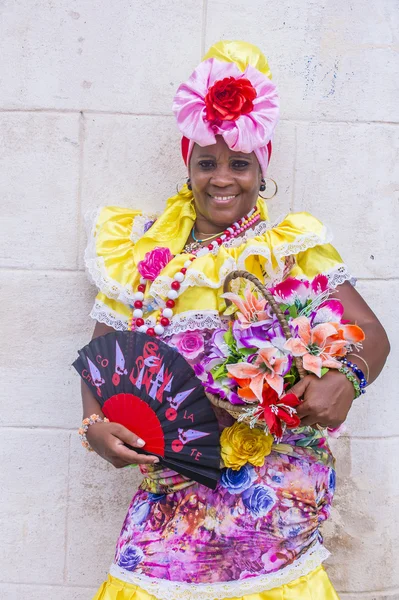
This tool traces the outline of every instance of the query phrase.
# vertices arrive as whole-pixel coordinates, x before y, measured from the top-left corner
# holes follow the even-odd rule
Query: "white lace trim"
[[[163,579],[153,578],[133,572],[127,571],[114,564],[110,567],[110,575],[131,584],[139,586],[143,590],[154,596],[159,600],[221,600],[225,598],[240,598],[244,596],[263,592],[289,583],[315,570],[330,554],[321,544],[317,544],[292,564],[274,573],[236,581],[204,584],[190,584],[182,582],[176,582]]]
[[[175,315],[172,319],[170,324],[165,332],[165,337],[169,337],[169,336],[187,331],[204,330],[213,330],[224,326],[224,322],[217,311],[210,310],[198,311],[191,310]]]
[[[163,337],[167,338],[173,335],[187,331],[194,331],[213,330],[224,326],[224,321],[217,311],[210,310],[200,311],[190,310],[173,316],[170,324],[167,328]],[[90,317],[119,331],[124,331],[128,329],[129,318],[122,315],[111,309],[103,302],[96,300],[90,314]],[[145,320],[147,325],[153,327],[155,324],[155,318],[151,316]]]
[[[128,330],[129,318],[116,312],[97,299],[90,313],[90,317],[97,321],[105,324],[119,331],[123,331]],[[154,317],[150,316],[149,318],[145,319],[145,323],[149,326],[153,327],[156,321]]]
[[[144,235],[145,231],[145,224],[151,221],[154,221],[159,218],[159,213],[145,213],[135,217],[133,223],[130,238],[133,243],[137,243],[140,238]]]
[[[349,281],[354,287],[356,284],[356,278],[352,277],[346,264],[342,264],[335,267],[329,271],[324,274],[328,277],[330,286],[335,289],[339,285],[340,285],[346,281]]]

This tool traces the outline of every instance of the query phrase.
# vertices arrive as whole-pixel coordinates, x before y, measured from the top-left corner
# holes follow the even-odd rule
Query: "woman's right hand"
[[[120,424],[109,422],[99,422],[91,425],[88,429],[86,435],[87,439],[94,451],[117,468],[122,468],[132,464],[154,464],[159,462],[158,457],[139,454],[128,448],[125,444],[135,447],[142,448],[145,446],[145,442],[129,430]]]

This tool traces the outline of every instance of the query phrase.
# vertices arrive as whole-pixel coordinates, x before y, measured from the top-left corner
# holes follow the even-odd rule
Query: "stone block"
[[[280,91],[283,118],[293,119],[370,120],[394,121],[398,118],[396,65],[394,44],[397,39],[395,32],[395,23],[397,15],[391,0],[383,0],[370,11],[366,0],[361,0],[355,3],[317,3],[311,2],[293,3],[287,0],[266,8],[263,0],[252,0],[245,5],[245,11],[240,0],[231,0],[228,5],[222,0],[209,0],[207,13],[206,48],[221,39],[243,39],[258,45],[269,59],[274,79]]]
[[[399,449],[399,438],[362,440],[346,438],[342,438],[333,445],[337,459],[337,488],[332,517],[326,524],[324,530],[326,546],[333,552],[328,562],[330,575],[337,589],[350,593],[370,592],[387,589],[392,590],[399,588],[399,576],[393,565],[399,552],[397,521],[397,508],[399,500],[399,482],[397,476],[397,457]]]
[[[114,204],[143,210],[150,213],[162,211],[168,198],[176,194],[176,186],[181,187],[187,177],[187,171],[180,153],[180,136],[173,116],[169,117],[141,117],[114,115],[87,115],[85,129],[84,173],[82,199],[82,211],[84,216],[92,209],[102,206]],[[80,256],[80,267],[83,268],[83,257],[87,234],[82,225]]]
[[[10,426],[77,427],[81,419],[80,378],[71,365],[77,356],[77,350],[90,340],[94,322],[88,317],[96,291],[89,286],[83,273],[64,272],[18,271],[6,270],[0,272],[0,286],[3,291],[3,302],[7,310],[7,319],[3,320],[2,331],[5,340],[0,349],[0,359],[2,367],[3,397],[0,424]]]
[[[363,296],[384,326],[391,341],[391,352],[384,369],[378,379],[370,387],[365,396],[354,403],[347,419],[347,435],[381,437],[399,435],[399,423],[396,417],[398,400],[397,381],[399,358],[399,348],[397,342],[399,338],[399,322],[396,316],[396,307],[395,300],[399,295],[399,281],[395,280],[381,281],[368,281],[357,282],[357,291]]]
[[[66,528],[67,493],[68,485],[68,458],[70,433],[60,430],[54,431],[42,429],[38,430],[3,428],[1,432],[1,447],[3,484],[0,491],[2,508],[0,517],[2,537],[1,550],[1,569],[0,580],[4,582],[61,584],[63,580]]]
[[[76,267],[77,253],[77,213],[79,166],[79,116],[68,114],[0,113],[0,169],[2,176],[0,183],[0,194],[2,198],[2,233],[0,243],[1,266],[31,268],[50,268],[59,269]]]
[[[53,586],[41,585],[37,585],[3,584],[0,583],[0,597],[4,600],[88,600],[92,599],[96,591],[95,588]]]
[[[281,121],[277,127],[275,136],[273,142],[273,148],[271,161],[268,170],[268,176],[276,181],[278,187],[278,191],[277,195],[267,202],[270,219],[274,221],[289,212],[293,199],[295,154],[296,150],[296,136],[295,125],[285,121]],[[275,188],[273,182],[267,182],[267,190],[261,195],[268,196],[273,195]]]
[[[138,468],[116,469],[111,465],[94,453],[88,453],[82,448],[78,439],[74,436],[72,442],[70,469],[70,483],[68,531],[68,543],[66,563],[66,583],[74,585],[99,586],[106,578],[109,567],[113,559],[116,542],[131,500],[142,477]]]
[[[2,106],[6,108],[32,108],[85,109],[139,113],[169,113],[175,89],[188,75],[200,59],[202,4],[196,0],[160,0],[156,2],[134,2],[122,0],[115,4],[104,1],[93,3],[78,0],[72,3],[68,0],[62,0],[51,6],[44,0],[28,5],[20,0],[2,9],[2,29],[0,53],[2,57]]]
[[[294,210],[306,210],[312,213],[332,229],[335,236],[335,244],[355,277],[387,278],[398,276],[397,261],[392,259],[398,255],[397,229],[399,218],[399,206],[395,184],[398,171],[398,138],[396,128],[388,125],[342,124],[320,123],[316,124],[298,124],[298,145]]]

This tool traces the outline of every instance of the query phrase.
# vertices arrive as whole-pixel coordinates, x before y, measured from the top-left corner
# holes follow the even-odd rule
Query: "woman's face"
[[[215,144],[206,147],[194,146],[190,161],[189,172],[194,198],[197,215],[197,227],[199,232],[206,233],[213,233],[229,226],[250,211],[255,205],[257,200],[262,177],[258,161],[254,153],[247,154],[230,150],[222,137],[217,135]]]

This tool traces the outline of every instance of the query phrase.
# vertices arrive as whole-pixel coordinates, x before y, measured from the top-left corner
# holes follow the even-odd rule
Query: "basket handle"
[[[281,326],[286,339],[288,340],[292,337],[290,329],[286,318],[275,299],[268,289],[260,282],[258,278],[247,271],[243,270],[237,270],[231,272],[226,278],[224,284],[224,293],[229,291],[231,281],[238,278],[242,278],[251,282],[260,292],[269,304],[273,312],[277,318]],[[302,357],[294,357],[294,362],[299,374],[300,379],[303,379],[307,374],[306,370],[303,367]],[[225,299],[227,307],[231,305],[231,300]]]

